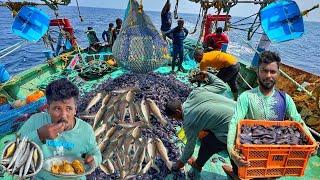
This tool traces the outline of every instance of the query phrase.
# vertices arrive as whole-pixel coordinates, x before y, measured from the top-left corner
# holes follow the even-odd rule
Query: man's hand
[[[172,169],[173,171],[177,171],[182,168],[184,167],[184,163],[181,161],[179,160],[177,161],[173,164]]]
[[[39,139],[43,142],[45,142],[46,139],[54,139],[58,137],[60,135],[58,134],[63,132],[65,127],[65,123],[54,123],[52,124],[47,124],[43,126],[38,129],[38,133]]]
[[[84,162],[87,164],[91,164],[95,163],[94,160],[93,156],[92,155],[88,155],[88,157],[87,155]]]
[[[197,74],[197,79],[202,82],[203,81],[208,78],[208,72],[206,71],[200,71],[198,75]]]
[[[249,166],[250,164],[250,162],[245,160],[246,159],[242,156],[244,155],[239,154],[236,150],[232,150],[231,154],[231,158],[237,166],[238,167]]]

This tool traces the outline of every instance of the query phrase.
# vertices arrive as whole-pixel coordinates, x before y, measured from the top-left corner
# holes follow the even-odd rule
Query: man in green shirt
[[[198,156],[195,161],[191,159],[192,170],[190,171],[188,175],[194,177],[195,179],[199,179],[201,170],[207,161],[213,154],[226,149],[227,135],[229,121],[231,120],[236,102],[228,98],[223,95],[227,89],[227,85],[213,74],[202,71],[199,75],[199,79],[203,80],[208,77],[209,83],[204,86],[195,88],[190,94],[187,99],[183,104],[176,100],[169,101],[166,108],[167,115],[178,120],[183,120],[183,126],[187,139],[187,143],[185,146],[182,156],[173,166],[173,170],[177,170],[183,167],[192,156],[198,136],[200,138],[201,144]]]
[[[300,123],[303,124],[305,132],[312,136],[297,110],[295,105],[291,97],[287,94],[283,92],[276,89],[275,88],[276,79],[279,73],[279,67],[281,59],[276,53],[268,51],[261,52],[260,58],[258,64],[258,78],[259,86],[255,88],[242,93],[239,97],[237,103],[234,114],[231,121],[229,125],[228,138],[228,142],[227,146],[233,168],[233,170],[227,166],[223,167],[227,174],[236,177],[238,174],[237,167],[244,166],[248,166],[251,164],[243,158],[237,151],[234,146],[237,132],[236,128],[239,121],[243,119],[272,120],[280,120],[291,119]]]
[[[102,159],[101,153],[97,145],[93,129],[89,124],[75,117],[76,111],[76,101],[79,94],[78,88],[65,78],[54,81],[47,86],[46,91],[46,95],[48,106],[48,113],[39,113],[32,116],[30,118],[21,128],[18,132],[23,136],[27,136],[32,141],[38,144],[42,151],[45,159],[55,156],[71,156],[79,158],[84,157],[85,163],[90,164],[96,167],[101,163]],[[36,175],[36,179],[41,179],[50,180],[61,179],[54,176],[43,170],[42,170]],[[83,177],[79,179],[85,179],[85,175]]]

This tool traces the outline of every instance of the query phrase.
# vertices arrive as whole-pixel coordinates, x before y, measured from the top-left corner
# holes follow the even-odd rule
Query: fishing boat
[[[90,48],[81,49],[75,40],[72,27],[68,19],[50,19],[47,26],[59,26],[67,32],[72,46],[69,50],[56,56],[48,55],[46,63],[40,64],[30,69],[20,73],[0,85],[0,92],[3,103],[0,107],[0,135],[1,139],[0,150],[4,148],[3,143],[12,137],[17,130],[28,118],[32,114],[41,111],[45,107],[46,103],[42,95],[25,104],[20,101],[35,96],[39,90],[44,90],[47,84],[53,80],[63,77],[66,77],[75,83],[79,87],[82,97],[93,90],[101,84],[106,81],[123,75],[129,73],[115,63],[111,47],[101,44],[98,50]],[[316,139],[320,140],[320,103],[319,99],[320,93],[320,76],[282,63],[281,68],[281,75],[278,80],[277,87],[292,96],[300,113]],[[200,3],[203,10],[202,14],[203,18],[201,25],[201,30],[199,40],[195,39],[187,39],[185,42],[185,59],[192,62],[194,49],[198,46],[202,38],[212,31],[213,23],[215,26],[219,20],[225,23],[225,29],[230,28],[230,19],[229,10],[225,15],[219,14],[223,10],[235,6],[237,1],[230,4],[224,4],[225,1],[213,1],[189,0],[196,3]],[[265,33],[262,36],[258,48],[252,48],[257,54],[267,48],[263,41],[267,38],[269,42],[277,42],[290,41],[300,37],[304,31],[300,28],[301,22],[295,26],[290,28],[297,30],[287,33],[280,28],[285,28],[282,23],[297,18],[302,19],[302,15],[307,13],[316,7],[298,14],[293,13],[279,24],[279,22],[274,22],[272,31],[267,29],[270,24],[264,24],[262,17],[268,18],[272,15],[268,9],[263,9],[271,6],[269,1],[257,0],[259,1],[243,1],[249,3],[261,4],[262,11],[257,16],[253,24],[257,23],[256,20],[260,18]],[[241,66],[240,73],[238,81],[241,92],[257,86],[256,73],[254,63],[257,59],[250,61],[239,59]],[[206,179],[226,179],[227,177],[221,168],[222,162],[215,163],[207,162],[202,173],[202,177]],[[307,179],[317,179],[319,175],[319,164],[320,160],[319,156],[313,156],[309,159],[307,167],[302,178]],[[188,73],[179,72],[176,78],[191,86],[187,81]],[[166,76],[170,71],[170,67],[165,65],[155,71]],[[2,4],[10,7],[14,14],[19,16],[18,11],[12,2]],[[229,164],[228,155],[225,151],[218,154]],[[48,3],[53,9],[61,5],[68,5],[62,1],[62,3]],[[219,12],[213,15],[206,14],[210,8],[216,8]],[[21,3],[19,9],[24,5],[49,5],[46,0],[47,4]],[[250,40],[256,30],[251,29],[248,33],[248,40]],[[186,64],[186,69],[191,69],[195,68],[195,63]],[[283,177],[280,179],[295,179],[295,177]],[[282,32],[281,37],[273,35]],[[198,145],[194,153],[197,154],[199,149]],[[167,179],[174,178],[169,173]],[[292,4],[287,5],[291,8]],[[274,10],[280,7],[274,7]]]

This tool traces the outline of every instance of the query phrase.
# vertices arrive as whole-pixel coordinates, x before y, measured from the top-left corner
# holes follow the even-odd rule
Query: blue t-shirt
[[[96,167],[101,163],[102,159],[101,153],[96,141],[95,137],[94,132],[91,125],[85,122],[80,119],[76,118],[76,122],[74,128],[70,130],[62,132],[56,139],[50,140],[46,140],[45,145],[41,142],[38,135],[37,130],[44,125],[52,123],[50,115],[47,113],[37,113],[30,117],[30,119],[24,123],[24,125],[20,128],[19,132],[22,136],[26,136],[32,141],[39,145],[42,150],[44,158],[45,159],[49,158],[53,156],[62,156],[60,155],[71,156],[81,158],[83,154],[92,155],[95,161]],[[53,176],[45,170],[41,170],[35,177],[36,180],[40,179],[49,180],[61,180],[61,178]],[[76,179],[87,179],[83,176]]]
[[[188,30],[185,28],[182,29],[184,30],[180,30],[179,27],[175,27],[175,28],[170,30],[165,33],[169,38],[173,40],[173,46],[179,47],[183,47],[183,42],[185,38],[186,38],[188,34]]]
[[[172,18],[170,10],[169,12],[161,14],[161,31],[169,31],[171,28],[172,22]]]

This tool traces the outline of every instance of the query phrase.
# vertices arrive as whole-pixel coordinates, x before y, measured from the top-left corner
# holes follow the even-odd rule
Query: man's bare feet
[[[226,164],[222,166],[223,169],[225,173],[229,176],[234,180],[240,180],[240,179],[237,175],[236,176],[233,172],[232,166],[228,165],[227,166]]]

